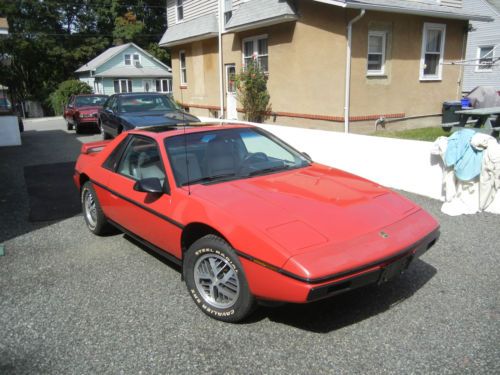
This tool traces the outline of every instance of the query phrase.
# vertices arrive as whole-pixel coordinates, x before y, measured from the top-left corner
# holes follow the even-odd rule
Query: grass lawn
[[[426,127],[428,128],[423,128],[404,130],[397,131],[387,130],[379,130],[372,134],[375,136],[395,138],[416,140],[427,141],[433,141],[440,136],[448,136],[452,133],[444,131],[441,127]]]

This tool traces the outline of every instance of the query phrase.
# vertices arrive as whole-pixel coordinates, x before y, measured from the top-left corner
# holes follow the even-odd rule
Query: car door
[[[173,204],[170,193],[170,185],[165,170],[159,146],[154,139],[140,135],[129,135],[128,142],[117,164],[107,180],[107,188],[110,193],[110,198],[105,200],[103,209],[107,217],[126,230],[154,245],[171,253],[181,259],[180,240],[183,226],[172,218]],[[162,184],[164,192],[161,194],[140,192],[133,188],[138,181],[145,178],[158,178]]]
[[[116,96],[112,95],[104,104],[99,116],[102,128],[106,133],[110,134],[112,129],[110,127],[110,120],[109,118],[112,113],[112,106],[115,100],[116,100]]]
[[[69,100],[67,105],[64,110],[64,117],[68,123],[73,124],[74,106],[75,97],[72,95]]]

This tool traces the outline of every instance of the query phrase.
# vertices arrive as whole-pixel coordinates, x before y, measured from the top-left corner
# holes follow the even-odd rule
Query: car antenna
[[[182,109],[183,131],[184,133],[184,139],[185,157],[186,167],[187,181],[188,195],[191,195],[190,185],[189,166],[187,151],[187,140],[186,127],[185,114],[184,107]],[[182,107],[184,104],[182,87],[180,90],[181,94],[181,97]]]

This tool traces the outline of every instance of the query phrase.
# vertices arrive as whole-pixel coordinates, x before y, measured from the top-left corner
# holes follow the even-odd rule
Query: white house
[[[115,93],[132,92],[155,92],[172,93],[172,79],[171,68],[157,59],[149,53],[133,43],[128,43],[122,45],[110,48],[87,63],[75,71],[79,79],[89,84],[93,88],[94,93],[110,95]]]

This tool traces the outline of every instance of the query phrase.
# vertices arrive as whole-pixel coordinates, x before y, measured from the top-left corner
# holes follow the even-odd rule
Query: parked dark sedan
[[[116,94],[109,97],[99,115],[99,125],[104,139],[112,138],[118,135],[123,131],[127,131],[136,128],[166,125],[173,125],[186,123],[199,122],[199,119],[180,109],[176,105],[168,96],[158,93],[128,93],[124,94]]]

